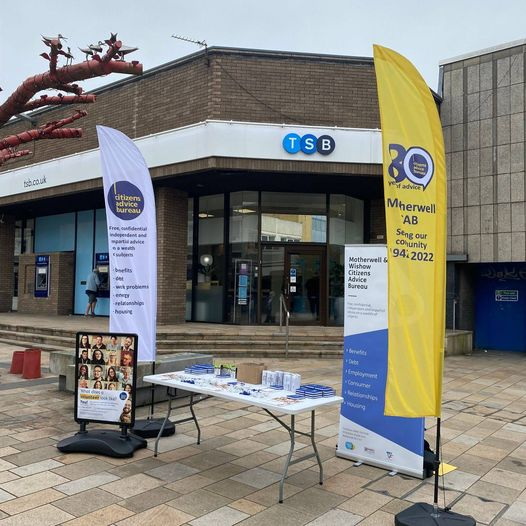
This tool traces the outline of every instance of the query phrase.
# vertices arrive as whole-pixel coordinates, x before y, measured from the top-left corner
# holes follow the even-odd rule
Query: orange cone
[[[41,349],[26,349],[24,352],[24,360],[23,365],[22,378],[27,379],[35,379],[41,377]]]

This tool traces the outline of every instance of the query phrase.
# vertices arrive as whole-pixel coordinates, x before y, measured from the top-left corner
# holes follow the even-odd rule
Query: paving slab
[[[319,486],[317,465],[311,460],[291,466],[283,504],[277,504],[279,480],[289,446],[287,434],[259,408],[208,399],[195,408],[203,430],[201,445],[197,445],[194,423],[179,424],[176,436],[162,439],[159,457],[153,457],[153,441],[128,460],[85,454],[62,454],[56,448],[57,440],[74,432],[78,427],[73,420],[71,395],[59,391],[56,379],[44,370],[44,382],[36,383],[9,376],[5,365],[15,347],[0,343],[0,382],[7,387],[1,390],[0,429],[0,526],[7,524],[65,524],[72,526],[183,524],[220,526],[234,524],[262,525],[275,524],[320,526],[325,525],[393,526],[394,515],[415,502],[432,499],[433,481],[398,475],[390,478],[385,470],[363,464],[356,468],[351,461],[335,457],[339,418],[337,408],[319,414],[316,422],[318,443],[325,471],[325,485]],[[526,366],[516,353],[489,353],[447,357],[445,364],[442,452],[447,461],[459,468],[440,480],[445,486],[445,500],[455,511],[473,513],[481,523],[493,526],[518,526],[526,515],[526,388],[522,385]],[[300,373],[306,382],[324,382],[339,389],[341,378],[341,360],[294,359],[267,360],[270,367]],[[428,441],[433,444],[436,430],[434,419],[426,419]],[[307,429],[308,418],[297,418],[298,429]],[[296,443],[300,455],[306,444],[302,438]],[[161,416],[167,404],[159,404],[156,409]],[[138,417],[147,415],[147,408],[139,408]]]

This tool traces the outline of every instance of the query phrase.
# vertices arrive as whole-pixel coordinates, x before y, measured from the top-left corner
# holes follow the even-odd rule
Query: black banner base
[[[64,439],[57,444],[57,448],[62,452],[68,453],[77,452],[91,453],[101,455],[120,458],[132,457],[135,450],[147,447],[147,441],[140,437],[129,434],[123,435],[121,431],[107,430],[92,430],[90,431],[76,433],[74,436]]]
[[[134,426],[131,430],[132,433],[143,438],[157,438],[164,421],[164,417],[159,419],[155,419],[135,420]],[[167,437],[175,434],[175,424],[168,420],[163,430],[162,437]]]
[[[476,521],[470,516],[461,515],[450,511],[446,511],[439,509],[436,515],[433,506],[425,503],[417,503],[399,513],[395,517],[395,526],[476,526]]]

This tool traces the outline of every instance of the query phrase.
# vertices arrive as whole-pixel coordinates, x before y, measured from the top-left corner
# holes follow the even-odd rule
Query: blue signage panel
[[[110,294],[109,266],[109,253],[96,253],[95,261],[96,259],[95,265],[98,270],[99,279],[100,283],[98,287],[97,294],[98,298],[109,298]]]
[[[301,139],[301,151],[304,153],[308,155],[314,154],[316,151],[317,137],[311,134],[305,134]]]
[[[327,135],[323,135],[318,138],[317,143],[317,151],[322,155],[329,155],[334,151],[335,147],[335,140],[331,136]]]
[[[294,154],[300,151],[301,145],[301,138],[298,134],[294,133],[288,133],[284,138],[282,142],[283,147],[289,154]]]
[[[35,258],[35,281],[34,296],[37,297],[44,298],[49,296],[49,255],[37,255]]]
[[[336,146],[334,138],[329,135],[324,135],[317,137],[312,134],[306,134],[302,136],[296,133],[289,133],[282,139],[282,145],[286,152],[290,154],[296,154],[301,151],[303,153],[307,155],[318,153],[325,156],[329,155],[334,151]]]
[[[241,307],[250,306],[250,290],[251,268],[252,262],[249,260],[235,260],[235,270],[237,278],[236,281],[236,290],[235,294],[236,300],[235,307]]]

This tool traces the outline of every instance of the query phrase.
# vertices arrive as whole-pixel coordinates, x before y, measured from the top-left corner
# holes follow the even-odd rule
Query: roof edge
[[[256,56],[283,59],[291,58],[298,59],[321,59],[326,61],[348,63],[362,65],[374,65],[373,57],[352,56],[325,54],[306,52],[300,52],[243,48],[216,46],[212,46],[187,55],[186,55],[144,71],[142,75],[138,76],[129,76],[104,85],[85,92],[85,94],[99,94],[104,92],[129,83],[135,82],[158,73],[210,55],[233,55]],[[36,116],[56,109],[56,106],[47,106],[33,111],[25,113],[30,116]],[[9,120],[9,124],[13,124],[22,120],[19,116]]]
[[[445,65],[466,60],[484,55],[490,54],[507,49],[524,45],[526,45],[526,38],[517,40],[502,44],[470,52],[446,59],[439,61],[439,66]]]

